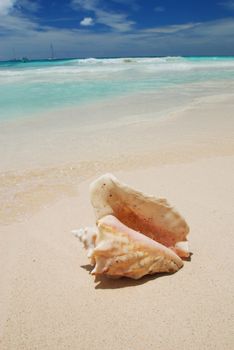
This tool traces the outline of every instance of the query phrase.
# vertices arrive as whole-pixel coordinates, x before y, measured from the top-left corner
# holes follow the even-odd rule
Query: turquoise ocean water
[[[25,62],[17,61],[0,62],[0,120],[6,120],[24,116],[32,117],[35,113],[57,108],[61,108],[69,106],[79,106],[80,104],[93,102],[105,98],[141,92],[154,91],[180,86],[183,84],[225,80],[234,80],[234,57],[147,57],[143,58],[119,58],[97,59],[93,58],[83,59],[43,60]]]

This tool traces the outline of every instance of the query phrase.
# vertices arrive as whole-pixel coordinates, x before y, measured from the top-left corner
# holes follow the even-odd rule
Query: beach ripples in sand
[[[75,165],[63,165],[51,167],[43,167],[35,169],[9,171],[0,173],[0,224],[10,224],[17,221],[22,221],[28,218],[39,210],[46,207],[56,201],[65,196],[77,196],[78,192],[78,188],[81,182],[97,173],[101,173],[110,169],[118,169],[120,165],[116,159],[116,162],[97,162],[93,161],[81,162]],[[130,159],[129,164],[134,164]]]
[[[82,175],[85,169],[86,177],[89,173],[88,164],[82,164],[81,166],[75,167],[46,168],[17,172],[8,172],[0,174],[0,223],[4,224],[8,224],[26,217],[59,198],[64,195],[69,196],[77,195],[77,191],[78,183],[84,179]]]

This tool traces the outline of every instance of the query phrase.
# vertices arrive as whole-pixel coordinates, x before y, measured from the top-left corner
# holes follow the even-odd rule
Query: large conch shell
[[[152,196],[148,196],[121,183],[112,174],[106,174],[99,178],[90,185],[91,202],[94,208],[97,220],[97,227],[82,229],[74,232],[83,243],[88,252],[88,256],[94,266],[92,274],[97,275],[103,274],[115,278],[125,276],[137,279],[147,274],[153,274],[159,272],[174,272],[183,266],[183,262],[181,258],[186,258],[190,255],[187,242],[187,236],[189,228],[185,221],[176,210],[171,207],[165,199],[158,199]]]

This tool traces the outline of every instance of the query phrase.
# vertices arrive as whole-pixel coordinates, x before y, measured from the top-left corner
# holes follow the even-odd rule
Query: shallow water
[[[166,96],[167,88],[174,88],[192,83],[225,80],[230,81],[234,79],[234,57],[146,57],[144,58],[81,59],[61,60],[46,60],[23,62],[14,61],[10,62],[0,62],[0,120],[7,120],[22,116],[35,117],[36,113],[71,106],[79,106],[85,103],[91,103],[102,99],[142,92],[155,92],[164,90]]]

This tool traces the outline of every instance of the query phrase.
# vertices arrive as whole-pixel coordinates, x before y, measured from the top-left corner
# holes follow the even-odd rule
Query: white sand
[[[0,350],[44,349],[52,350],[69,349],[137,350],[146,349],[217,349],[232,350],[234,342],[233,324],[234,310],[234,284],[233,271],[234,259],[233,220],[234,126],[234,98],[229,96],[216,97],[197,101],[187,109],[158,122],[151,120],[133,123],[126,128],[108,128],[100,131],[102,143],[93,140],[94,153],[102,151],[102,156],[93,163],[91,158],[79,170],[72,157],[67,162],[77,168],[72,176],[64,164],[64,173],[54,190],[59,196],[46,196],[46,190],[37,190],[41,196],[39,205],[30,210],[36,198],[31,192],[36,188],[32,179],[37,178],[39,169],[44,175],[48,169],[42,167],[25,173],[23,188],[31,175],[28,191],[21,191],[19,202],[25,204],[24,210],[16,209],[18,215],[13,215],[14,210],[4,209],[2,220],[9,213],[11,224],[1,226],[0,241],[0,266],[1,272],[0,299]],[[182,213],[191,227],[190,238],[192,258],[176,275],[146,277],[138,281],[126,279],[115,281],[104,278],[95,282],[93,276],[89,275],[88,259],[80,244],[70,231],[81,226],[93,224],[94,219],[88,196],[88,183],[104,171],[112,171],[122,180],[146,192],[165,197]],[[61,191],[61,181],[71,189],[78,186],[78,193],[75,197],[68,196],[69,191]],[[19,171],[10,184],[17,186]],[[40,188],[48,182],[48,177],[44,176]],[[53,178],[62,165],[58,163]],[[69,146],[65,155],[69,154]]]

